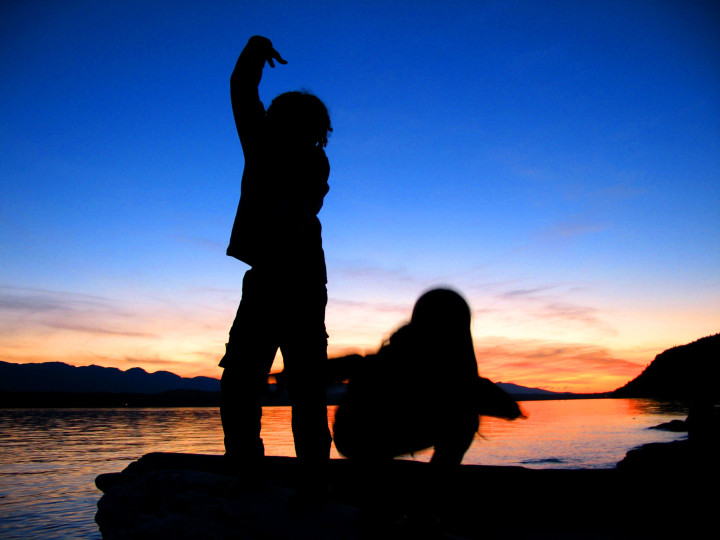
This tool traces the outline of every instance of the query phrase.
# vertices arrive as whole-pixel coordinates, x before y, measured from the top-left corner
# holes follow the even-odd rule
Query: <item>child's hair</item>
[[[443,288],[437,288],[426,292],[418,299],[413,309],[411,320],[412,325],[421,328],[434,328],[453,329],[457,331],[469,330],[471,321],[471,311],[468,304],[461,295],[451,289]]]
[[[279,129],[297,133],[306,133],[315,146],[326,147],[328,135],[332,130],[330,119],[326,106],[317,96],[305,91],[290,91],[282,94],[273,99],[267,111],[267,117],[271,124],[277,126]]]
[[[430,347],[441,347],[447,354],[441,359],[443,363],[450,362],[460,371],[454,372],[464,376],[473,377],[477,376],[477,366],[472,339],[471,326],[471,310],[468,304],[462,296],[453,290],[445,288],[438,288],[427,291],[419,298],[414,306],[409,327],[413,328],[413,334],[424,341]],[[446,368],[451,366],[445,363]]]

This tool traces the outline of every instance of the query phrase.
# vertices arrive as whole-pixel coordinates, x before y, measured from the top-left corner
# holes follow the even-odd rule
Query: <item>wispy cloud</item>
[[[599,317],[600,310],[592,307],[579,305],[560,301],[551,301],[542,304],[538,310],[538,314],[541,318],[550,319],[557,319],[569,321],[578,321],[593,326],[606,328],[607,326]]]
[[[212,251],[213,253],[224,252],[226,245],[226,243],[206,238],[185,236],[176,235],[172,235],[171,238],[176,241],[188,245],[198,247],[204,250]]]
[[[363,310],[370,309],[375,312],[388,313],[409,314],[408,305],[399,303],[383,302],[378,303],[376,302],[352,300],[344,299],[332,298],[328,301],[334,306],[341,309],[352,309]]]
[[[57,329],[92,334],[128,337],[139,337],[146,338],[157,337],[157,335],[151,333],[131,331],[127,331],[105,328],[86,324],[54,321],[46,322],[46,326]]]
[[[66,311],[76,309],[80,307],[93,307],[98,308],[107,306],[109,299],[91,295],[48,290],[39,288],[17,287],[4,285],[0,285],[0,310],[34,312]]]
[[[17,311],[40,312],[56,310],[61,309],[61,305],[52,299],[38,295],[18,295],[2,294],[0,297],[0,310],[9,311]]]
[[[506,338],[486,338],[476,344],[476,353],[481,372],[496,380],[506,381],[533,387],[540,387],[556,391],[591,392],[608,391],[617,388],[638,374],[642,367],[635,363],[619,358],[606,348],[590,344],[545,342],[538,340],[510,340]]]
[[[0,317],[5,321],[6,331],[1,333],[5,335],[42,328],[93,334],[112,335],[128,337],[146,337],[151,334],[134,329],[134,321],[135,313],[124,306],[119,301],[104,297],[43,289],[0,286]]]
[[[417,283],[419,280],[404,267],[388,267],[371,265],[363,261],[337,260],[328,261],[334,278],[356,280],[360,282],[367,283],[385,282],[390,281]]]
[[[586,289],[573,285],[538,285],[522,288],[515,288],[499,291],[493,296],[503,304],[498,310],[519,320],[531,320],[534,325],[553,324],[559,330],[558,324],[571,325],[575,332],[578,326],[598,332],[606,336],[616,334],[615,330],[605,321],[602,310],[591,305],[577,302],[573,298]]]
[[[601,232],[607,229],[608,227],[604,225],[580,221],[569,220],[569,221],[557,223],[546,231],[546,235],[552,237],[568,238],[584,236],[593,233]]]
[[[539,286],[539,287],[520,289],[514,289],[502,292],[498,296],[502,298],[510,298],[529,297],[533,297],[538,293],[548,291],[554,287],[548,286]]]

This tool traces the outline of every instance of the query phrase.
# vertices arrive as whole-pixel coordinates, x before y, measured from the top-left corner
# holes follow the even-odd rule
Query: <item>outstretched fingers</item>
[[[275,67],[273,60],[276,60],[278,63],[283,64],[287,64],[287,61],[283,59],[279,53],[273,48],[272,48],[270,52],[270,54],[267,59],[267,61],[271,68]]]

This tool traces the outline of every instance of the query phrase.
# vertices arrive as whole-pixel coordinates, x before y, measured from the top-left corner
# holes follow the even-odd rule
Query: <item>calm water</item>
[[[97,501],[101,494],[93,485],[97,474],[120,471],[132,461],[149,452],[159,451],[219,454],[223,452],[219,410],[206,408],[164,409],[0,409],[0,538],[100,538],[94,519]],[[664,406],[652,400],[629,400],[586,400],[525,402],[521,404],[529,419],[512,422],[484,418],[479,435],[465,457],[464,463],[499,465],[520,465],[537,468],[612,468],[632,447],[649,442],[675,440],[683,435],[646,429],[662,422],[686,417],[686,408]],[[268,455],[294,455],[289,423],[289,407],[274,407],[265,409],[263,435]],[[420,460],[430,459],[427,451],[414,457]]]

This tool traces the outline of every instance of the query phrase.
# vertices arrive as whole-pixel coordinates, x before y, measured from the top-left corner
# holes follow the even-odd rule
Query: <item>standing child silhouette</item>
[[[234,117],[245,160],[240,199],[227,253],[250,266],[243,279],[242,298],[230,331],[225,355],[219,365],[224,368],[221,382],[221,414],[227,458],[241,481],[253,482],[261,479],[264,448],[260,434],[262,410],[260,401],[278,347],[283,355],[288,390],[292,406],[292,428],[297,457],[301,463],[305,487],[324,486],[331,438],[328,430],[323,371],[327,358],[327,337],[324,319],[327,300],[327,281],[320,222],[317,217],[328,189],[329,164],[323,149],[332,130],[326,106],[316,96],[302,92],[289,92],[276,97],[266,111],[259,98],[258,89],[264,65],[287,64],[266,37],[252,36],[241,53],[231,77],[231,98]]]

